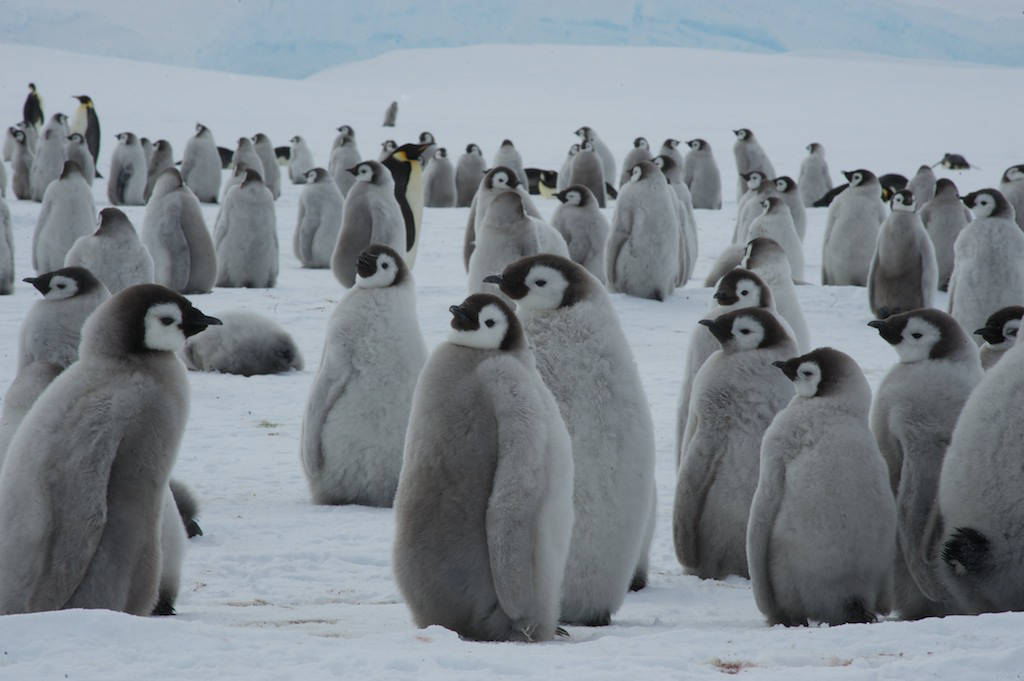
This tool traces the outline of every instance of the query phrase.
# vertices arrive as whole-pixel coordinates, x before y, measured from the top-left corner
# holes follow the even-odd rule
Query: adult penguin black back
[[[44,114],[42,106],[42,100],[37,91],[34,83],[28,83],[29,91],[23,106],[23,120],[27,123],[33,125],[38,128],[42,126],[44,122]]]
[[[82,135],[97,167],[96,177],[103,178],[98,169],[98,155],[100,144],[100,124],[92,99],[87,95],[73,96],[81,103],[73,114],[70,126],[70,133],[78,132]]]
[[[391,172],[394,182],[394,191],[401,210],[406,230],[406,252],[404,258],[410,270],[414,264],[419,243],[419,231],[421,226],[424,199],[423,192],[422,167],[419,156],[428,148],[427,144],[410,144],[402,144],[381,162]]]

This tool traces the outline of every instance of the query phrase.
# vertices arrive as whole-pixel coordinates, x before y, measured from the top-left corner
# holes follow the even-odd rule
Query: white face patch
[[[771,205],[771,202],[767,199],[765,199],[760,202],[760,204],[766,214],[770,209]]]
[[[631,172],[631,181],[636,182],[640,181],[642,177],[642,168],[636,165]]]
[[[982,218],[990,216],[995,208],[995,200],[990,194],[980,194],[975,199],[975,204],[972,210],[975,217]]]
[[[524,297],[516,301],[517,306],[530,310],[551,310],[559,307],[569,283],[562,272],[545,265],[534,265],[529,271],[525,279],[525,284],[530,292]]]
[[[594,149],[593,144],[589,141],[585,141],[582,146],[582,150],[587,151],[593,151]]]
[[[941,338],[940,330],[932,324],[920,318],[912,317],[908,321],[901,334],[903,340],[894,347],[902,363],[912,363],[928,359],[932,349]]]
[[[649,149],[649,144],[647,140],[645,139],[640,139],[638,142],[638,148],[647,149]]]
[[[757,348],[764,339],[765,333],[763,326],[755,319],[751,317],[741,316],[733,320],[732,331],[733,342],[738,349],[743,350],[753,350]]]
[[[373,169],[368,165],[363,165],[359,167],[356,177],[356,180],[362,182],[373,182]]]
[[[302,141],[302,138],[299,136],[294,136],[290,141],[293,145],[298,143]]]
[[[485,349],[499,349],[504,339],[509,326],[509,322],[501,308],[494,304],[488,304],[479,313],[479,328],[471,331],[465,331],[453,329],[449,336],[449,341],[454,344],[466,347]]]
[[[305,175],[307,182],[311,183],[315,183],[317,178],[317,174],[315,169],[307,172]]]
[[[48,291],[43,298],[47,300],[63,300],[75,296],[78,292],[78,283],[72,278],[61,275],[56,275],[50,279]]]
[[[428,144],[434,144],[434,139],[431,133],[424,133],[421,137],[421,143]]]
[[[784,194],[787,190],[787,183],[783,180],[777,180],[775,183],[776,189]]]
[[[381,288],[390,286],[394,282],[399,270],[396,262],[391,256],[385,253],[381,253],[377,255],[376,264],[376,271],[370,277],[364,278],[357,273],[355,280],[355,286],[366,289],[373,288]]]
[[[567,201],[570,205],[577,206],[581,204],[582,200],[582,196],[580,192],[576,191],[569,191],[566,195]]]
[[[755,172],[750,174],[747,184],[748,189],[754,190],[758,189],[764,180],[764,176],[759,173]]]
[[[850,186],[856,186],[860,185],[863,180],[863,177],[861,173],[854,173],[850,180]]]
[[[797,394],[802,397],[808,398],[812,397],[817,393],[821,378],[821,374],[820,367],[814,362],[802,362],[797,369],[794,385]]]
[[[508,175],[504,172],[497,172],[492,177],[492,187],[508,187],[509,181]]]
[[[741,279],[737,282],[735,291],[738,301],[731,307],[736,308],[756,307],[760,305],[761,291],[760,286],[750,279]]]
[[[152,306],[147,310],[144,320],[144,338],[143,343],[146,349],[173,352],[179,352],[184,348],[186,337],[181,327],[182,321],[182,313],[180,307],[173,303],[161,303]]]
[[[1004,323],[1002,332],[1005,339],[1012,341],[1017,338],[1019,329],[1021,325],[1021,319],[1013,319]]]
[[[741,129],[736,133],[739,140],[745,140],[747,137],[747,131]]]
[[[657,158],[652,159],[652,161],[657,168],[661,169],[665,168],[664,167],[664,159],[660,157],[655,157]]]
[[[1024,170],[1016,167],[1013,167],[1006,172],[1007,178],[1010,182],[1024,180]]]
[[[892,210],[906,212],[914,212],[914,200],[907,201],[902,194],[896,194],[893,199],[892,204]]]

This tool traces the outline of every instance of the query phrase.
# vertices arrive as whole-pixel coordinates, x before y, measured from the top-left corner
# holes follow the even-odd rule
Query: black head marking
[[[309,179],[308,175],[312,174],[313,176],[310,183],[318,183],[324,181],[328,176],[328,172],[324,168],[320,167],[316,167],[307,172],[307,179]]]
[[[725,274],[719,282],[713,297],[720,305],[734,305],[743,297],[753,295],[755,291],[748,289],[748,282],[759,289],[759,294],[757,300],[757,307],[770,308],[773,301],[770,289],[756,273],[742,268],[735,268]]]
[[[975,208],[978,198],[983,195],[989,195],[994,202],[994,207],[989,214],[990,217],[1009,217],[1010,213],[1011,207],[1003,194],[998,189],[992,188],[986,188],[971,193],[963,197],[963,203],[969,208]]]
[[[501,144],[500,146],[503,147],[509,146],[510,147],[514,147],[514,145],[512,141],[508,139],[504,139]]]
[[[941,178],[937,180],[935,187],[935,196],[948,196],[959,197],[958,189],[953,181],[947,178]]]
[[[465,152],[468,154],[481,153],[478,145],[474,143],[471,143],[466,145]]]
[[[205,315],[185,298],[171,289],[155,284],[141,284],[125,288],[107,301],[103,307],[109,307],[122,321],[125,337],[120,339],[123,351],[128,353],[143,354],[156,351],[146,347],[145,342],[146,333],[145,320],[147,312],[152,306],[166,303],[175,304],[180,308],[182,315],[181,330],[186,337],[194,335],[211,325],[221,325],[221,320]]]
[[[649,148],[649,144],[646,138],[639,136],[641,137],[636,137],[633,141],[634,148]]]
[[[78,175],[82,175],[81,168],[77,162],[68,160],[64,163],[60,177],[62,180],[76,174]]]
[[[500,172],[504,172],[507,177],[506,187],[514,188],[520,185],[517,174],[510,168],[506,166],[497,166],[486,172],[484,186],[489,189],[494,188],[493,182],[494,176]]]
[[[811,362],[818,366],[820,373],[820,380],[814,397],[826,397],[840,392],[844,381],[857,366],[853,359],[844,353],[829,347],[823,347],[789,360],[773,362],[774,366],[780,368],[790,381],[797,381],[797,373],[801,364]]]
[[[49,292],[51,280],[57,276],[73,279],[77,285],[77,291],[76,296],[88,293],[97,288],[100,284],[99,280],[86,268],[74,266],[62,268],[33,277],[27,277],[22,280],[32,285],[44,296]]]
[[[508,328],[499,349],[503,351],[525,350],[526,344],[525,337],[520,322],[506,302],[497,296],[482,293],[470,295],[459,305],[450,305],[449,310],[453,316],[451,327],[456,330],[463,331],[473,331],[480,328],[479,314],[488,305],[495,305],[501,309],[508,322]]]
[[[652,163],[656,161],[655,165],[658,165],[664,174],[668,175],[669,172],[678,167],[677,164],[673,158],[667,155],[660,155],[652,159]]]
[[[504,293],[514,300],[519,300],[529,293],[526,280],[532,268],[539,265],[548,267],[561,273],[568,283],[558,307],[563,308],[572,306],[583,299],[589,282],[582,267],[569,259],[551,254],[542,254],[523,258],[507,266],[500,275],[484,279],[498,285]]]
[[[250,168],[247,168],[245,172],[245,177],[241,184],[242,187],[246,187],[251,184],[255,184],[257,183],[262,184],[262,179],[260,175],[257,171]]]
[[[796,189],[796,183],[790,176],[782,176],[771,180],[778,190],[783,193],[790,193]],[[779,183],[783,185],[783,188],[778,187]]]
[[[889,316],[884,320],[877,320],[867,323],[878,330],[882,338],[892,345],[897,345],[903,340],[902,335],[911,319],[919,318],[938,329],[940,334],[939,339],[931,349],[929,355],[929,359],[944,359],[951,358],[967,347],[970,341],[961,326],[947,313],[931,308],[923,308]]]
[[[365,279],[371,277],[377,272],[378,266],[389,267],[388,263],[378,263],[379,257],[383,255],[390,256],[398,269],[390,286],[396,286],[404,282],[408,277],[408,268],[403,259],[398,253],[386,245],[378,244],[373,244],[363,251],[357,258],[356,270],[358,275]]]
[[[419,136],[418,139],[420,143],[429,145],[434,143],[435,141],[433,134],[427,131],[422,131]]]
[[[994,345],[1007,340],[1003,333],[1004,328],[1007,322],[1024,318],[1024,306],[1009,306],[1000,309],[988,317],[984,327],[975,331],[974,334],[981,335],[984,340],[989,343]]]
[[[915,199],[913,192],[907,189],[901,189],[893,193],[889,203],[894,206],[896,203],[900,203],[905,206],[913,206]],[[896,201],[898,196],[902,201]]]

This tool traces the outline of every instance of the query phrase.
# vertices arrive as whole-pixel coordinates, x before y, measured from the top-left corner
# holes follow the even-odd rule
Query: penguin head
[[[36,93],[36,88],[35,84],[30,82],[28,85],[30,92],[35,93]]]
[[[962,199],[964,204],[971,209],[976,218],[995,217],[1013,218],[1012,208],[1000,191],[993,188],[987,188],[970,193]]]
[[[297,145],[303,142],[303,138],[299,135],[295,135],[289,140],[292,145]]]
[[[719,342],[726,354],[772,347],[791,340],[773,312],[762,308],[750,308],[730,311],[714,319],[702,319],[698,323],[706,327]]]
[[[81,144],[85,141],[80,133],[75,132],[67,137],[69,144]]]
[[[914,213],[915,209],[915,200],[912,191],[907,189],[903,189],[894,193],[890,202],[890,206],[893,211],[906,212]]]
[[[1024,180],[1024,164],[1017,164],[1019,165],[1014,165],[1007,168],[1002,177],[1001,182],[1005,183],[1021,181]]]
[[[803,398],[826,397],[837,395],[847,388],[855,387],[862,396],[867,395],[866,403],[870,403],[870,389],[858,365],[850,356],[830,347],[823,347],[789,360],[772,362],[793,382],[798,396]]]
[[[380,184],[383,180],[383,176],[386,169],[383,165],[376,161],[371,160],[364,161],[348,169],[348,172],[355,176],[357,182],[364,182],[372,184]]]
[[[746,128],[733,130],[733,131],[738,140],[743,141],[749,140],[753,138],[753,134],[751,130]]]
[[[247,137],[240,137],[237,142],[237,147],[239,150],[248,149],[252,149],[252,141]]]
[[[647,139],[641,136],[642,137],[637,137],[633,140],[633,144],[634,148],[643,149],[649,149],[649,143]]]
[[[60,179],[64,179],[76,176],[82,176],[81,168],[77,162],[68,160],[64,162],[60,176]]]
[[[138,139],[134,133],[130,132],[121,132],[116,135],[116,139],[118,139],[120,143],[127,146],[131,146],[137,143]]]
[[[934,165],[941,165],[948,169],[953,169],[962,170],[971,168],[971,166],[965,158],[964,156],[954,153],[945,153],[941,161]]]
[[[788,176],[782,176],[772,180],[776,189],[780,193],[785,194],[795,190],[796,188],[796,183]]]
[[[195,137],[208,136],[211,134],[207,126],[201,123],[197,122],[195,126]]]
[[[500,275],[491,275],[484,278],[484,282],[497,284],[504,294],[515,301],[518,307],[533,311],[545,311],[572,306],[581,300],[592,281],[583,267],[565,257],[549,254],[541,254],[521,259],[507,266]]]
[[[585,140],[580,146],[580,151],[583,152],[591,152],[591,153],[595,151],[593,144],[590,140]]]
[[[418,138],[419,142],[422,144],[430,145],[435,143],[435,139],[432,133],[425,131],[421,132]]]
[[[698,138],[690,140],[686,143],[690,149],[696,151],[705,150],[709,149],[708,143],[704,139]]]
[[[658,177],[664,178],[663,171],[651,161],[643,161],[633,166],[630,172],[630,182],[636,183],[648,179]]]
[[[520,185],[517,174],[513,170],[506,166],[497,166],[487,172],[484,179],[484,187],[491,189],[501,189],[508,188],[513,189]]]
[[[999,345],[1007,341],[1012,345],[1017,339],[1021,321],[1024,316],[1024,306],[1009,306],[1001,309],[989,316],[983,328],[973,331],[977,335],[981,335],[984,340],[991,345]]]
[[[773,213],[777,213],[784,204],[780,198],[776,196],[769,196],[761,200],[760,205],[762,207],[764,216],[765,215]]]
[[[723,276],[719,282],[713,297],[717,304],[724,307],[746,308],[753,307],[770,308],[774,305],[770,289],[758,275],[751,271],[741,268],[735,268]]]
[[[810,154],[814,154],[820,151],[823,151],[823,148],[821,144],[814,142],[807,145],[806,149]]]
[[[651,159],[651,162],[667,176],[671,171],[677,168],[677,164],[672,157],[665,155],[660,155]]]
[[[247,168],[245,171],[244,178],[241,184],[241,188],[248,188],[254,186],[262,186],[263,184],[262,178],[259,172],[251,168]]]
[[[176,190],[184,186],[179,170],[172,166],[161,172],[156,181],[151,192],[150,201],[151,201],[165,194]]]
[[[482,156],[482,152],[477,144],[473,143],[469,143],[465,149],[465,153],[471,155]]]
[[[745,180],[747,188],[750,190],[755,190],[759,189],[764,181],[768,179],[763,172],[755,170],[745,174],[741,174],[741,177]]]
[[[876,176],[871,171],[864,169],[859,169],[852,171],[843,171],[843,174],[848,181],[851,187],[855,187],[867,185],[877,180]]]
[[[401,284],[408,279],[408,268],[399,254],[387,246],[379,244],[372,244],[357,257],[355,287],[363,289],[384,288]]]
[[[61,125],[67,125],[67,117],[65,114],[58,112],[51,117],[51,121]]]
[[[389,155],[397,149],[398,147],[397,143],[392,139],[388,139],[381,143],[382,153],[389,154]]]
[[[80,104],[84,106],[89,107],[93,106],[93,102],[88,95],[76,95],[72,97],[76,99],[80,102]]]
[[[402,162],[407,163],[419,162],[422,154],[427,150],[430,145],[422,143],[414,144],[407,143],[397,147],[391,154],[389,158]]]
[[[17,143],[20,145],[26,145],[26,138],[24,133],[22,130],[12,126],[7,129],[9,133],[15,141]]]
[[[580,150],[580,144],[575,143],[570,146],[568,152],[568,156],[571,157],[575,156]]]
[[[460,305],[453,305],[449,309],[453,317],[451,323],[452,331],[448,341],[456,345],[477,349],[510,351],[525,349],[525,338],[519,321],[506,302],[496,296],[488,294],[474,294],[465,299]]]
[[[788,269],[788,259],[783,248],[775,241],[767,237],[758,237],[748,242],[740,266],[746,269],[754,271],[767,267],[776,267],[784,264]]]
[[[315,184],[326,180],[329,176],[328,172],[324,169],[320,167],[316,167],[306,172],[305,177],[308,184]]]
[[[63,300],[90,292],[103,285],[87,268],[77,267],[66,267],[42,274],[36,277],[27,277],[22,280],[32,285],[43,295],[44,299],[50,301]]]
[[[583,185],[571,185],[554,195],[560,202],[571,206],[583,206],[587,205],[593,201],[593,195],[589,188]]]
[[[448,153],[446,147],[438,147],[434,153],[434,157],[443,159],[448,157]]]
[[[937,180],[935,187],[935,197],[946,197],[959,198],[958,188],[952,180],[946,178],[942,178]]]
[[[892,315],[883,320],[872,320],[868,325],[878,330],[881,337],[893,346],[899,356],[901,363],[913,363],[928,359],[963,359],[976,354],[976,347],[958,323],[949,315],[937,309],[924,308]]]
[[[355,136],[354,129],[350,126],[346,124],[343,124],[336,129],[338,133],[351,139],[354,139]]]
[[[251,138],[252,144],[257,144],[270,143],[270,141],[266,134],[262,133],[257,133]]]
[[[108,207],[101,210],[98,217],[96,235],[130,231],[134,235],[135,229],[126,214],[120,209],[113,207]]]
[[[506,138],[501,142],[500,147],[504,148],[505,147],[513,147],[514,149],[514,145],[511,140]]]
[[[590,139],[592,136],[592,129],[588,126],[582,126],[576,130],[574,134],[584,140]]]

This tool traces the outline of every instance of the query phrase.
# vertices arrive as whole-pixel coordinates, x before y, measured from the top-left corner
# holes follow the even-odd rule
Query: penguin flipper
[[[781,460],[768,460],[762,455],[758,483],[751,505],[746,538],[746,549],[751,583],[756,603],[760,611],[766,615],[770,622],[782,622],[786,619],[779,610],[771,579],[771,538],[776,519],[785,489],[785,466]]]
[[[124,164],[119,167],[116,182],[115,189],[117,201],[120,204],[125,202],[125,194],[129,183],[133,173],[133,166],[130,164]]]
[[[617,189],[610,183],[605,183],[605,190],[608,197],[612,199],[617,199],[618,193]]]
[[[471,203],[464,236],[463,255],[464,265],[468,273],[470,259],[472,254],[475,249],[475,220],[479,190],[478,190]]]
[[[353,374],[353,367],[351,363],[352,351],[348,348],[349,340],[343,333],[332,337],[330,348],[325,348],[324,356],[316,378],[308,398],[300,435],[301,454],[304,468],[311,482],[319,477],[326,464],[322,444],[322,431],[328,415],[345,392],[347,385]],[[331,357],[338,358],[332,361]]]
[[[198,501],[190,489],[180,480],[170,479],[169,486],[188,538],[203,535],[202,529],[195,520],[199,511]]]

